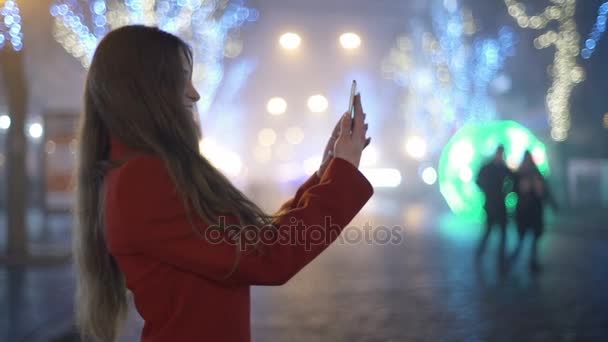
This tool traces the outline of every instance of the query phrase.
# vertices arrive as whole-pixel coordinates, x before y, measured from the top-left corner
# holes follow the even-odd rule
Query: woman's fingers
[[[357,135],[360,135],[364,130],[363,126],[364,124],[364,119],[365,115],[362,108],[361,101],[361,96],[359,93],[355,98],[355,113],[353,127],[353,132],[356,132]]]
[[[339,135],[340,131],[340,127],[341,119],[337,121],[332,131],[331,137],[337,137]]]
[[[351,120],[350,115],[347,111],[342,117],[339,123],[339,136],[343,138],[349,136],[350,132],[351,124]]]
[[[355,117],[357,117],[357,114],[363,114],[362,104],[361,101],[361,97],[360,93],[357,93],[355,96],[354,101],[354,105]]]

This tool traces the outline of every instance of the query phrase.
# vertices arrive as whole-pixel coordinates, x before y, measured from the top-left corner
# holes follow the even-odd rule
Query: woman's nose
[[[200,95],[193,85],[190,85],[188,90],[187,93],[187,97],[194,102],[196,102],[200,100]]]

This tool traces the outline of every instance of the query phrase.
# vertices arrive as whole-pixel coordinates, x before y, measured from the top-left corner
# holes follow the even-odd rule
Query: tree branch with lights
[[[383,62],[382,69],[384,77],[392,79],[406,90],[403,103],[407,134],[423,135],[429,142],[429,150],[439,151],[455,131],[465,123],[494,120],[498,117],[495,102],[490,93],[491,87],[497,80],[506,79],[505,75],[500,74],[506,59],[513,53],[514,35],[512,28],[503,27],[495,39],[475,37],[476,25],[470,10],[456,6],[452,8],[445,5],[444,1],[434,1],[429,5],[432,22],[429,28],[426,22],[413,22],[411,33],[399,37],[395,45]]]
[[[567,139],[571,124],[570,101],[572,91],[574,87],[585,79],[584,69],[576,62],[580,51],[579,36],[574,18],[576,7],[576,0],[550,0],[554,5],[547,6],[541,14],[533,16],[527,15],[525,5],[516,0],[504,0],[508,10],[509,15],[513,17],[521,28],[529,28],[537,30],[545,29],[551,23],[555,22],[557,26],[556,30],[549,30],[535,39],[534,44],[537,49],[541,49],[554,46],[556,50],[550,72],[553,82],[547,93],[546,99],[552,138],[557,141],[563,141]]]
[[[223,61],[225,57],[236,57],[242,49],[242,43],[239,37],[239,28],[247,21],[257,20],[257,11],[228,0],[190,0],[186,1],[160,0],[56,0],[49,10],[54,18],[54,38],[72,55],[79,60],[85,67],[89,65],[98,42],[108,31],[125,25],[136,24],[152,25],[182,37],[193,47],[195,58],[193,80],[201,92],[205,94],[198,106],[201,112],[207,111],[212,103],[224,73]]]

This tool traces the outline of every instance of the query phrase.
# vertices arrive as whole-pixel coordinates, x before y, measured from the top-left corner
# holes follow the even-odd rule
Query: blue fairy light
[[[585,59],[590,59],[596,49],[597,45],[602,37],[606,30],[606,25],[608,14],[608,0],[599,7],[598,14],[596,21],[588,38],[585,42],[585,45],[581,52],[581,56]]]
[[[7,41],[14,51],[20,51],[23,47],[23,35],[21,21],[20,11],[15,1],[11,0],[6,0],[0,10],[0,49],[7,45]]]

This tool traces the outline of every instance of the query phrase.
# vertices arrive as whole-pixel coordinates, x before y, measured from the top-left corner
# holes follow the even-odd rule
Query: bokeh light
[[[401,174],[398,169],[390,168],[362,168],[361,171],[369,181],[373,187],[385,187],[392,188],[396,187],[400,185],[402,180]]]
[[[5,114],[4,115],[0,115],[0,129],[6,130],[6,129],[10,128],[11,122],[11,120],[9,116]]]
[[[378,150],[375,146],[369,145],[371,146],[368,146],[363,150],[360,163],[362,167],[369,167],[373,166],[377,164],[379,158],[379,154]]]
[[[43,128],[41,124],[39,123],[33,123],[29,125],[28,132],[29,136],[36,139],[42,137],[43,133]]]
[[[259,163],[265,163],[271,160],[272,156],[272,150],[269,146],[264,146],[256,145],[254,148],[254,156],[255,160]]]
[[[319,95],[314,95],[308,98],[307,105],[310,111],[314,113],[321,113],[326,111],[328,107],[329,104],[327,99],[325,96],[318,94]]]
[[[608,1],[605,1],[599,8],[597,18],[591,32],[586,40],[585,39],[585,44],[581,52],[581,56],[585,59],[589,59],[593,54],[601,38],[604,34],[606,30],[606,26],[608,18]]]
[[[431,1],[429,4],[431,20],[411,20],[408,33],[399,36],[391,49],[382,62],[381,69],[383,77],[391,80],[403,89],[401,105],[406,132],[415,132],[426,139],[428,152],[439,151],[447,142],[455,130],[465,123],[495,120],[500,116],[497,109],[495,94],[508,91],[511,79],[503,70],[506,60],[515,54],[517,39],[515,31],[510,26],[500,26],[497,35],[493,37],[486,34],[473,36],[477,29],[471,13],[460,1]]]
[[[287,104],[286,100],[280,97],[273,97],[267,102],[267,106],[266,107],[268,112],[273,115],[280,115],[285,113],[287,109]]]
[[[408,138],[405,144],[405,150],[412,158],[416,159],[420,159],[425,158],[427,150],[427,146],[426,141],[422,138],[418,136],[413,136]]]
[[[295,127],[290,127],[286,130],[285,135],[286,140],[291,144],[295,145],[299,144],[303,141],[304,137],[304,133],[302,129],[300,127],[294,126]]]
[[[240,175],[243,167],[241,159],[239,155],[221,146],[216,142],[209,138],[204,138],[199,144],[200,151],[209,161],[212,165],[230,177],[236,177]]]
[[[349,32],[341,35],[339,39],[341,46],[345,49],[350,50],[359,48],[361,44],[361,40],[360,36],[355,33]]]
[[[541,30],[546,28],[555,21],[555,29],[549,29],[544,33],[534,40],[535,47],[541,49],[554,46],[556,50],[553,63],[550,70],[553,79],[553,83],[549,89],[546,98],[546,102],[549,113],[549,121],[551,128],[551,138],[556,141],[563,141],[567,139],[570,128],[571,117],[570,108],[570,100],[573,88],[585,79],[585,73],[582,67],[578,65],[577,58],[580,51],[580,36],[578,32],[574,16],[576,11],[576,0],[555,0],[538,15],[527,15],[525,5],[517,0],[504,0],[509,13],[516,21],[520,27]]]
[[[197,104],[198,110],[201,115],[208,113],[215,99],[220,84],[224,77],[224,57],[235,57],[241,53],[242,43],[237,30],[247,22],[257,21],[259,14],[257,10],[243,6],[243,1],[169,0],[157,0],[153,1],[131,0],[112,1],[108,0],[53,0],[49,10],[54,19],[53,24],[53,36],[65,50],[81,62],[84,67],[88,68],[98,43],[109,31],[126,25],[139,24],[156,27],[184,38],[193,49],[194,57],[193,81],[201,94],[205,94]]]
[[[281,161],[290,161],[293,159],[294,155],[294,146],[291,144],[287,144],[283,143],[276,146],[276,154],[277,158]]]
[[[321,155],[316,155],[311,157],[304,160],[303,165],[306,174],[311,175],[319,169],[322,159]]]
[[[421,177],[424,183],[431,185],[435,184],[437,180],[437,174],[436,170],[432,167],[425,167],[421,174]]]
[[[269,146],[273,145],[276,141],[277,135],[275,131],[273,129],[269,128],[265,128],[261,130],[260,130],[258,134],[258,140],[261,146]]]
[[[471,123],[464,126],[451,138],[441,153],[438,170],[440,190],[448,205],[454,213],[467,219],[480,222],[485,216],[483,208],[484,198],[475,181],[478,173],[482,165],[491,159],[498,145],[503,144],[505,148],[505,159],[517,160],[517,167],[525,151],[530,150],[538,164],[540,172],[544,175],[549,174],[549,166],[546,153],[546,147],[533,133],[523,126],[513,121],[496,121],[487,123]],[[510,207],[513,203],[513,196],[509,195]]]
[[[279,39],[279,42],[282,47],[288,50],[294,50],[298,48],[301,44],[301,37],[296,33],[291,32],[287,32],[287,33],[282,34]]]
[[[14,0],[8,0],[4,1],[0,1],[0,50],[8,43],[11,46],[13,50],[18,51],[22,50],[23,46],[23,37],[21,15],[20,10],[17,4]]]

